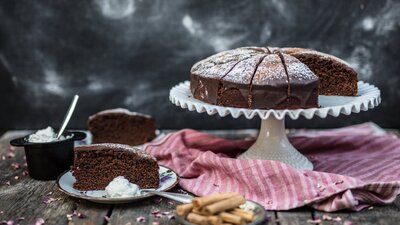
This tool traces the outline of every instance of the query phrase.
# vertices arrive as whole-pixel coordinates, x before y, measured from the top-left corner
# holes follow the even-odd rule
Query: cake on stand
[[[222,117],[230,115],[235,119],[242,115],[247,119],[251,119],[257,116],[262,119],[261,126],[258,137],[254,144],[245,152],[238,157],[242,159],[251,159],[274,160],[285,163],[295,168],[300,169],[313,170],[313,165],[309,160],[292,146],[287,137],[285,129],[285,117],[287,116],[291,119],[295,120],[302,116],[308,119],[318,116],[321,118],[325,118],[329,115],[337,117],[341,114],[348,115],[362,111],[366,111],[379,105],[381,101],[380,94],[380,90],[374,86],[360,81],[358,83],[358,95],[354,97],[340,96],[319,96],[319,100],[320,108],[301,109],[291,110],[267,110],[255,109],[237,108],[212,105],[193,98],[189,86],[189,81],[185,81],[173,87],[170,91],[170,101],[174,104],[188,110],[200,113],[206,112],[209,115],[217,114]]]

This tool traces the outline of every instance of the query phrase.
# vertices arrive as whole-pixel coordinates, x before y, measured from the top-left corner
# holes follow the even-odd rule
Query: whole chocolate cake
[[[156,134],[155,120],[151,116],[129,111],[130,110],[118,108],[119,109],[110,109],[99,112],[89,117],[88,126],[89,130],[92,134],[92,143],[116,143],[132,145],[133,146],[143,144],[152,140],[155,138]]]
[[[73,186],[79,190],[102,190],[116,177],[123,176],[132,183],[136,184],[141,188],[158,188],[159,184],[159,167],[155,158],[143,151],[130,146],[129,145],[104,143],[77,147],[74,150],[74,163],[72,169],[76,181]]]
[[[353,91],[357,91],[357,79],[351,74],[347,75],[352,83],[348,85],[341,83],[344,79],[339,79],[335,84],[334,79],[325,78],[328,73],[332,76],[337,77],[341,77],[334,74],[340,71],[354,71],[344,63],[338,60],[334,57],[329,57],[325,54],[303,49],[308,55],[301,58],[299,53],[301,49],[297,48],[284,48],[282,52],[280,48],[245,47],[222,52],[209,57],[195,64],[191,70],[191,77],[190,88],[194,98],[212,104],[224,106],[258,109],[290,109],[318,107],[318,98],[319,92],[344,95],[349,95],[350,90],[339,91],[345,86]],[[323,67],[324,65],[328,66],[324,69],[314,69],[317,73],[316,75],[311,68]],[[327,86],[336,88],[327,92]],[[325,83],[320,86],[320,81]],[[320,80],[318,74],[322,77]],[[317,58],[321,61],[314,60]],[[326,63],[328,60],[331,64]],[[327,82],[331,84],[324,84]]]

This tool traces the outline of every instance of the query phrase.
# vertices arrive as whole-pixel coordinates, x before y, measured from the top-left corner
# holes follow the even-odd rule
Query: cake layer
[[[151,116],[129,111],[126,109],[112,109],[99,112],[89,117],[88,126],[89,130],[92,134],[92,143],[116,143],[132,145],[133,146],[143,144],[154,139],[156,134],[155,120]]]
[[[73,174],[76,180],[73,187],[79,190],[103,190],[116,176],[123,176],[132,183],[136,184],[141,188],[158,188],[159,184],[159,167],[155,158],[143,151],[127,145],[117,144],[98,144],[76,147],[74,151],[74,164],[72,168]]]

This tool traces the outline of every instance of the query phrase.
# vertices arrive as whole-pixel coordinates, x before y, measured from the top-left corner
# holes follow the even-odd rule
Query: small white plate
[[[100,203],[111,204],[118,204],[132,202],[137,201],[153,196],[154,194],[147,193],[142,195],[132,197],[128,197],[114,198],[106,197],[105,190],[82,191],[75,189],[73,186],[76,180],[71,171],[66,171],[57,178],[57,183],[59,190],[66,194],[77,198],[84,199],[94,202]],[[155,190],[160,191],[165,191],[169,190],[175,186],[179,182],[179,178],[177,174],[172,170],[168,168],[163,166],[159,166],[160,182],[160,186]]]

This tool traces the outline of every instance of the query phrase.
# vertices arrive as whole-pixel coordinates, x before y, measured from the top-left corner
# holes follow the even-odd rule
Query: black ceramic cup
[[[74,147],[74,141],[82,140],[86,138],[86,134],[84,132],[72,131],[65,131],[63,134],[66,139],[52,142],[44,143],[37,143],[29,142],[28,139],[29,135],[19,138],[15,139],[10,142],[11,145],[19,147],[24,147],[28,169],[29,174],[33,179],[42,180],[54,180],[63,172],[70,169],[70,167],[73,163],[74,153],[73,151]]]

